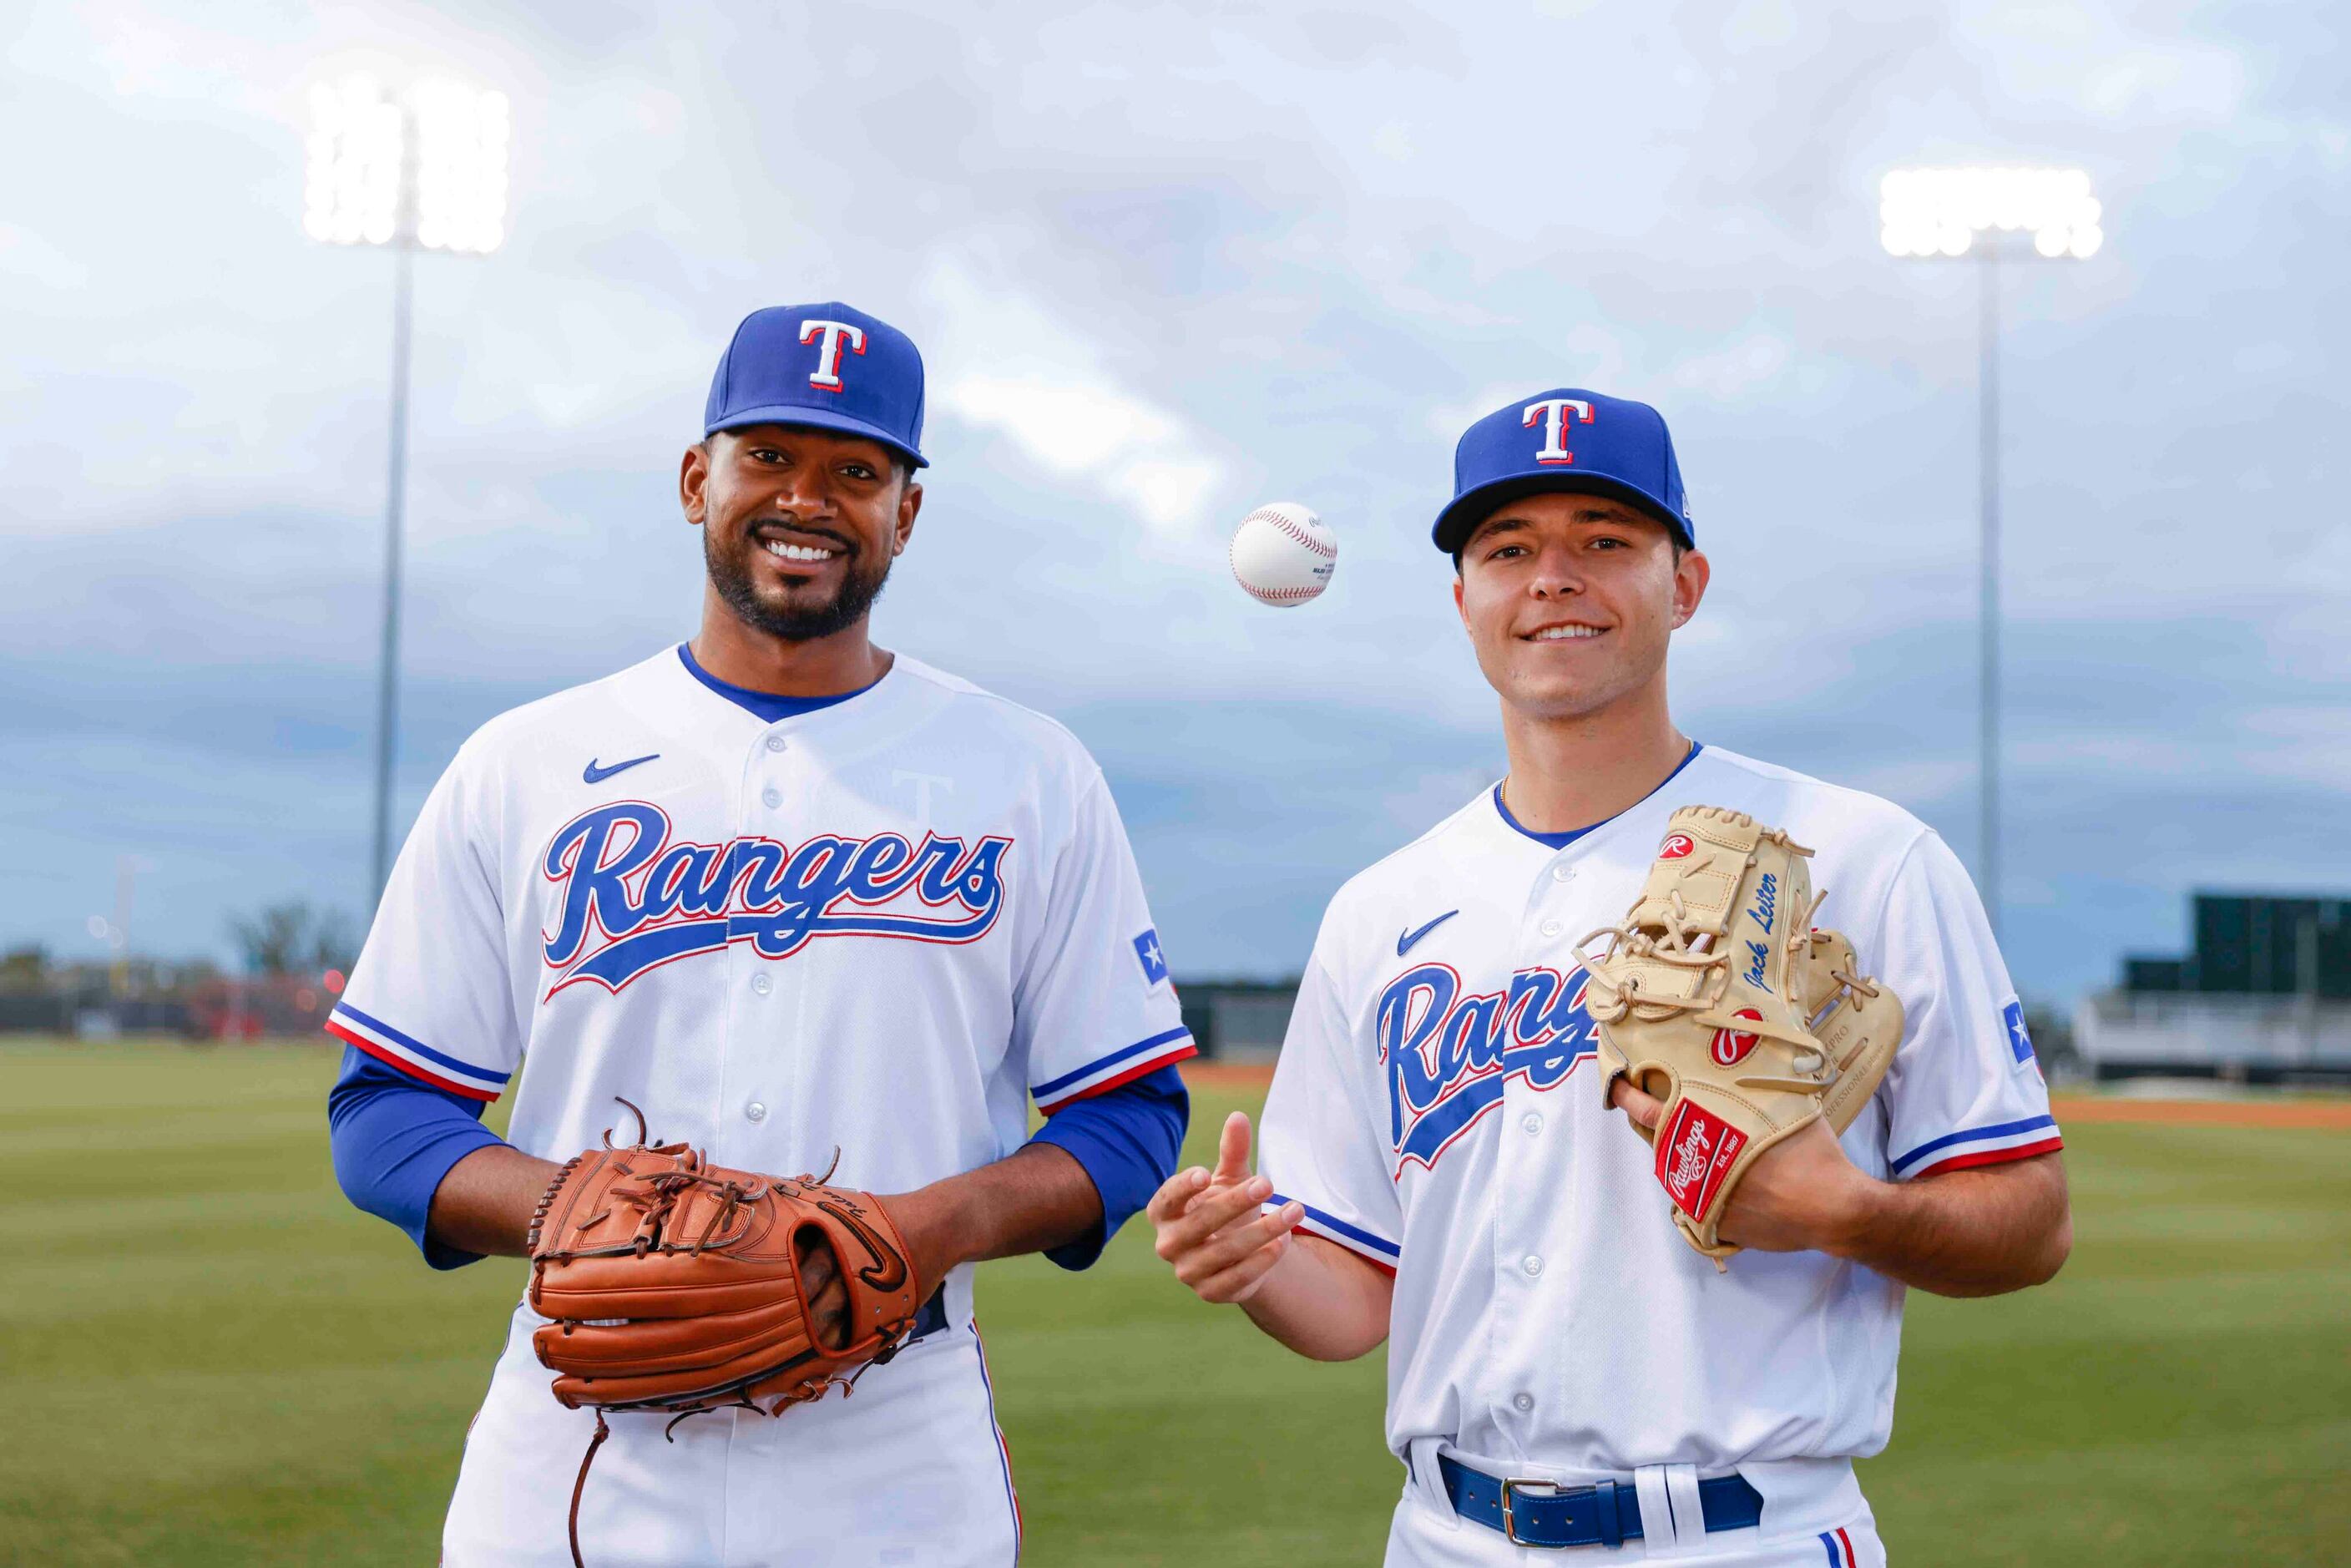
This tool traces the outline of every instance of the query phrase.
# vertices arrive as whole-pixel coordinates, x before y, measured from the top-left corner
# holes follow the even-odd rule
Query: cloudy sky
[[[468,730],[503,707],[630,663],[692,631],[699,559],[673,489],[717,349],[750,308],[839,296],[908,328],[932,366],[931,491],[917,539],[877,614],[880,640],[1062,717],[1103,761],[1128,819],[1178,974],[1280,972],[1301,956],[1328,894],[1499,772],[1494,709],[1449,612],[1449,570],[1425,541],[1461,424],[1516,394],[1565,382],[1654,401],[1673,423],[1715,589],[1675,652],[1679,721],[1692,735],[1895,798],[1975,857],[1976,429],[1973,268],[1888,260],[1875,235],[1877,179],[1907,162],[2048,161],[2088,169],[2108,210],[2106,247],[2091,262],[2011,269],[2007,305],[2008,946],[2028,994],[2061,1001],[2105,981],[2120,952],[2179,946],[2189,887],[2351,889],[2351,617],[2343,256],[2351,247],[2351,55],[2319,4],[2100,5],[1542,5],[1409,7],[823,5],[36,4],[4,37],[8,174],[0,219],[0,940],[95,956],[86,926],[133,856],[141,950],[227,956],[226,915],[280,896],[364,907],[389,342],[390,257],[309,245],[298,227],[306,89],[322,77],[446,73],[511,95],[516,135],[510,244],[492,258],[420,261],[400,824]],[[1280,497],[1311,503],[1342,537],[1336,587],[1305,610],[1260,609],[1228,581],[1223,538],[1249,506]]]

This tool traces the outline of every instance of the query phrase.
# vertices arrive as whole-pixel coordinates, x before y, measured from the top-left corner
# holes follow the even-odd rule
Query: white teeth
[[[783,559],[805,562],[816,562],[832,559],[834,551],[822,548],[802,546],[778,540],[765,541],[765,547],[768,553]]]
[[[1602,628],[1579,625],[1566,625],[1546,628],[1533,634],[1533,641],[1555,641],[1595,637],[1601,634]]]

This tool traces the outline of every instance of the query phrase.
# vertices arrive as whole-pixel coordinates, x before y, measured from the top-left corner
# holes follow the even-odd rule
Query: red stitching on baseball
[[[1261,520],[1270,523],[1288,537],[1303,545],[1316,555],[1335,559],[1336,545],[1322,542],[1284,513],[1267,507],[1252,512],[1243,522]]]

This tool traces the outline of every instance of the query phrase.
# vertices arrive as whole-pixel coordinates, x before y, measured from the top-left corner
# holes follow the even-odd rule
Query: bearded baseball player
[[[742,322],[716,370],[702,438],[683,455],[679,497],[707,567],[699,630],[627,669],[496,717],[466,741],[422,809],[329,1028],[348,1047],[329,1105],[336,1170],[352,1202],[399,1225],[438,1269],[492,1255],[529,1257],[532,1272],[470,1433],[444,1531],[444,1563],[470,1565],[1010,1564],[1020,1526],[972,1307],[976,1260],[1037,1251],[1078,1270],[1173,1171],[1187,1105],[1174,1063],[1193,1054],[1119,817],[1099,768],[1061,727],[870,640],[869,614],[922,509],[924,367],[904,333],[844,304],[760,309]],[[509,1137],[481,1125],[484,1107],[513,1088]]]
[[[1888,1441],[1905,1288],[1989,1296],[2050,1280],[2071,1248],[2061,1145],[2013,988],[1970,881],[1937,835],[1891,803],[1687,738],[1667,706],[1667,647],[1708,588],[1666,423],[1647,405],[1565,388],[1511,402],[1466,432],[1434,542],[1455,560],[1454,604],[1500,702],[1508,776],[1339,891],[1321,925],[1263,1115],[1261,1172],[1250,1174],[1249,1119],[1228,1121],[1217,1167],[1174,1176],[1150,1203],[1160,1254],[1201,1298],[1237,1304],[1266,1333],[1305,1356],[1339,1361],[1390,1345],[1386,1440],[1408,1471],[1387,1539],[1391,1567],[1698,1558],[1763,1568],[1879,1565],[1886,1556],[1851,1466]]]

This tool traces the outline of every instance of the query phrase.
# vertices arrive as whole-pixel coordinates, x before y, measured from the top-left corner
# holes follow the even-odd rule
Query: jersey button
[[[1522,1261],[1522,1269],[1530,1278],[1541,1276],[1545,1263],[1540,1255],[1530,1254]]]
[[[754,974],[750,982],[751,988],[757,994],[764,996],[771,991],[772,982],[769,977],[763,971]]]
[[[1553,868],[1552,874],[1554,881],[1563,883],[1573,880],[1575,874],[1574,868],[1566,864],[1560,864]]]
[[[763,805],[771,810],[779,808],[782,802],[782,797],[780,791],[773,786],[769,786],[763,789],[760,799]]]
[[[763,1121],[768,1112],[763,1102],[754,1101],[747,1103],[745,1108],[746,1118],[755,1124]]]
[[[1543,922],[1540,928],[1541,934],[1546,937],[1555,937],[1562,934],[1562,927],[1560,922],[1553,920]]]
[[[1544,1124],[1544,1119],[1541,1113],[1530,1112],[1522,1120],[1522,1127],[1531,1135],[1540,1134]]]
[[[1512,1403],[1516,1409],[1522,1413],[1531,1412],[1534,1405],[1534,1398],[1530,1393],[1520,1392],[1514,1396]]]
[[[787,743],[785,737],[780,734],[770,734],[766,737],[765,746],[769,752],[781,752],[786,748]]]

